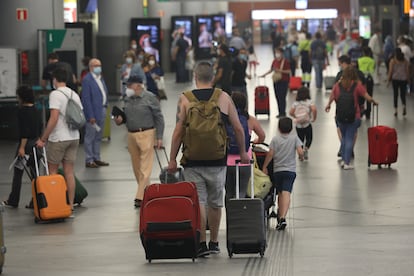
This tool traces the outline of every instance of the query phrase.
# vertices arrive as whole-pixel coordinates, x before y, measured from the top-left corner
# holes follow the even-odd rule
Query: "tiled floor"
[[[414,187],[413,182],[414,147],[412,143],[414,135],[414,96],[408,95],[407,114],[405,118],[393,116],[392,90],[383,83],[375,88],[374,96],[380,103],[379,123],[397,128],[399,137],[399,160],[391,168],[378,170],[375,166],[367,169],[367,128],[371,122],[363,120],[355,147],[355,170],[341,171],[336,155],[339,146],[334,123],[334,111],[328,114],[323,111],[329,95],[325,92],[317,93],[314,85],[311,90],[312,97],[318,107],[318,118],[314,125],[314,142],[310,151],[309,161],[298,164],[298,172],[286,231],[278,232],[274,229],[275,221],[271,222],[268,232],[268,247],[263,260],[255,255],[237,255],[232,260],[228,258],[225,246],[225,218],[223,218],[220,234],[221,254],[193,262],[189,260],[156,261],[147,264],[138,234],[139,213],[132,206],[136,186],[126,146],[126,128],[112,125],[111,140],[102,143],[102,157],[110,166],[97,169],[84,168],[83,151],[80,147],[75,172],[89,191],[89,196],[82,207],[76,209],[76,218],[59,224],[35,225],[31,211],[22,207],[30,200],[30,187],[28,179],[24,178],[21,203],[19,209],[6,209],[4,216],[5,239],[8,249],[3,275],[195,275],[286,275],[414,275]],[[161,102],[166,120],[165,145],[169,149],[172,131],[174,127],[177,95],[190,86],[174,84],[174,75],[167,75],[167,83],[169,100]],[[7,170],[15,149],[15,141],[0,141],[0,199],[4,199],[9,192],[12,173]],[[272,88],[272,112],[270,118],[264,116],[259,118],[267,134],[267,143],[276,132],[277,112]],[[264,73],[271,64],[270,46],[261,46],[256,48],[260,61],[259,74]],[[249,81],[250,110],[253,114],[253,90],[257,81]],[[152,181],[157,182],[159,169],[155,162]],[[328,72],[335,73],[338,68],[334,59]],[[289,105],[294,100],[294,93],[288,95]],[[265,83],[270,84],[270,77]]]

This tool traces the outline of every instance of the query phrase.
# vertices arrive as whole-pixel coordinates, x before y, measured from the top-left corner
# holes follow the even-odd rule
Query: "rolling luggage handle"
[[[39,165],[37,155],[37,148],[35,145],[33,148],[35,167],[36,173],[36,177],[38,177],[40,176],[39,169]],[[47,162],[46,150],[45,147],[42,148],[44,161],[46,163],[42,164],[44,165],[46,171],[46,175],[49,175],[49,171],[48,167]]]
[[[182,168],[180,167],[176,169],[178,170],[174,173],[171,173],[171,175],[168,171],[168,167],[164,167],[162,166],[158,152],[158,149],[155,145],[154,148],[155,153],[160,169],[161,173],[160,174],[160,179],[161,183],[164,179],[164,183],[169,183],[169,175],[170,177],[170,181],[172,177],[174,181],[175,182],[170,182],[172,183],[182,181],[184,180],[182,176]],[[167,156],[166,150],[164,146],[163,146],[159,149],[163,151],[168,165],[169,162],[168,155]],[[162,177],[162,175],[165,175],[165,177]]]
[[[239,165],[241,161],[240,159],[239,159],[235,161],[236,165],[236,199],[239,199],[240,197],[240,167]],[[251,189],[252,193],[251,194],[251,198],[254,199],[254,167],[253,165],[254,161],[252,160],[250,160],[251,174]]]
[[[163,169],[160,159],[159,155],[158,154],[158,149],[155,145],[154,147],[154,151],[155,149],[156,156],[159,166],[161,170]],[[168,164],[169,161],[168,156],[166,152],[166,150],[164,146],[163,146],[159,149],[163,151],[167,161]]]
[[[371,104],[373,105],[372,110],[372,114],[374,119],[373,119],[371,123],[371,127],[378,126],[379,124],[379,109],[378,105]]]

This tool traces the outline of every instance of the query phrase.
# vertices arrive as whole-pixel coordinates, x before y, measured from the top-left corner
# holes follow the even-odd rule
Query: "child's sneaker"
[[[278,223],[276,227],[276,231],[277,230],[281,231],[285,229],[287,225],[285,218],[280,218]]]
[[[197,252],[197,257],[200,258],[208,256],[210,253],[209,248],[208,250],[206,242],[201,242],[199,246],[199,248]]]
[[[218,242],[214,242],[210,241],[209,244],[209,252],[212,254],[219,254],[220,252],[219,244]]]

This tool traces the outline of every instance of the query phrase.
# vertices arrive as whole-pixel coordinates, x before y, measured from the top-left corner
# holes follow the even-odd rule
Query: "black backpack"
[[[340,93],[338,99],[336,103],[336,119],[341,123],[353,123],[355,120],[356,109],[355,104],[354,91],[356,86],[355,82],[351,87],[349,91],[348,91],[340,84],[339,83]]]

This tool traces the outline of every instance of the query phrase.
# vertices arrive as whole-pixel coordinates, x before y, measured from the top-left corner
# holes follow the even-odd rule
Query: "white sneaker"
[[[341,160],[340,163],[341,168],[343,168],[345,164],[343,160]]]
[[[343,169],[346,170],[351,170],[355,168],[351,165],[344,164]]]

